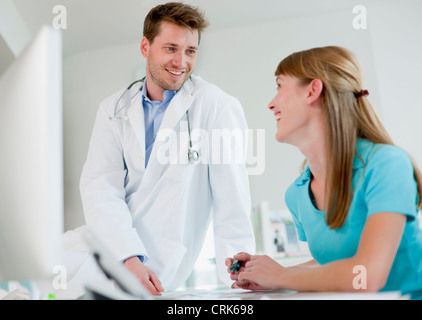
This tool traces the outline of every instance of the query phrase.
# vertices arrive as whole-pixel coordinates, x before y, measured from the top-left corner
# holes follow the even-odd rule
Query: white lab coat
[[[87,158],[81,178],[80,186],[86,223],[105,243],[117,259],[121,261],[130,256],[143,255],[147,257],[145,264],[155,272],[166,290],[176,289],[187,279],[199,254],[211,217],[213,216],[217,267],[220,278],[228,285],[232,284],[223,261],[241,251],[254,252],[255,244],[252,226],[250,220],[250,195],[246,164],[210,164],[211,151],[207,160],[203,158],[195,165],[187,164],[188,138],[185,110],[189,109],[191,131],[198,129],[211,133],[212,129],[225,129],[246,132],[247,126],[243,110],[239,101],[199,77],[192,76],[177,93],[167,108],[160,128],[161,132],[174,132],[173,139],[156,139],[147,168],[145,168],[145,134],[142,95],[138,95],[121,115],[122,119],[112,119],[116,103],[123,91],[118,92],[102,102],[98,111]],[[157,155],[161,152],[169,149],[178,151],[179,160],[177,164],[159,162]],[[233,145],[225,145],[221,153],[234,151]],[[207,152],[201,146],[200,155],[205,157]]]

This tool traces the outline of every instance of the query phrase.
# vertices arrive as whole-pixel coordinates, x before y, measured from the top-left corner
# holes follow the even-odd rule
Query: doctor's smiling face
[[[146,72],[147,74],[147,86],[148,94],[150,99],[162,101],[164,90],[170,90],[175,91],[180,89],[191,74],[196,64],[197,55],[199,40],[199,34],[198,30],[193,30],[179,26],[170,22],[162,21],[160,25],[160,30],[157,36],[151,41],[144,37],[141,43],[141,50],[142,54],[147,60]]]

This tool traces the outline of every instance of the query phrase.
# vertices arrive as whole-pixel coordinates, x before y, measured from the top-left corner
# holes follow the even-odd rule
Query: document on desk
[[[187,290],[168,292],[163,293],[162,297],[163,299],[180,300],[286,300],[284,299],[293,300],[395,300],[408,299],[408,297],[404,296],[399,292],[358,293],[322,292],[299,292],[288,290],[279,290],[275,291],[269,290],[256,291],[239,289],[222,289],[207,290]]]
[[[284,290],[280,290],[274,291],[266,290],[258,291],[239,289],[198,289],[196,290],[185,290],[169,292],[162,293],[162,298],[166,299],[187,300],[249,300],[272,299],[278,300],[285,296],[290,295],[296,291]]]

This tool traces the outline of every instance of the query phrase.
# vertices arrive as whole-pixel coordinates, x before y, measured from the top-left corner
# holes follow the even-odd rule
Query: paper
[[[228,289],[218,290],[214,289],[210,290],[204,290],[186,290],[180,291],[166,292],[162,294],[162,298],[166,299],[187,300],[258,300],[264,297],[267,299],[280,299],[295,292],[287,290],[269,291],[257,291],[238,289]]]
[[[407,299],[399,292],[358,293],[360,292],[353,293],[327,292],[299,292],[288,290],[283,290],[273,291],[267,290],[257,291],[238,289],[229,289],[219,290],[214,289],[210,290],[189,290],[169,292],[163,293],[162,298],[164,299],[187,300],[286,300],[284,299],[293,300],[390,300]]]

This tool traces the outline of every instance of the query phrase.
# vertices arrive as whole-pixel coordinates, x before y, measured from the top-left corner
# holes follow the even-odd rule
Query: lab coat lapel
[[[178,123],[183,119],[186,112],[190,107],[194,101],[194,97],[192,95],[192,84],[190,79],[185,84],[175,96],[170,103],[163,118],[158,135],[161,132],[170,132],[170,130],[174,130]],[[157,180],[163,173],[166,167],[159,162],[157,158],[157,153],[160,147],[165,143],[177,143],[177,141],[169,141],[161,139],[156,139],[152,150],[147,168],[145,173],[144,180],[149,181],[146,183],[152,183]],[[176,130],[177,137],[179,135]]]
[[[160,131],[162,130],[173,129],[179,122],[182,119],[193,102],[194,98],[187,90],[183,90],[174,97],[169,106],[163,118],[162,123],[160,127]],[[155,147],[155,142],[154,145]]]
[[[136,136],[140,146],[140,150],[145,154],[145,130],[144,113],[142,105],[142,95],[140,92],[135,99],[134,98],[132,102],[128,109],[127,116],[129,121]]]

